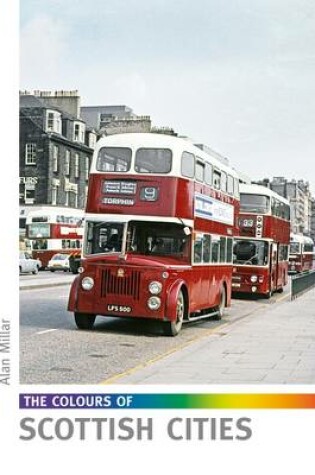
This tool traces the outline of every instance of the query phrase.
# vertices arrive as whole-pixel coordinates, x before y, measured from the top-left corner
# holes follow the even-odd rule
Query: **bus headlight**
[[[257,275],[252,275],[250,279],[252,283],[256,283],[258,279]]]
[[[91,290],[94,286],[94,279],[90,277],[84,277],[82,280],[81,285],[84,290]]]
[[[154,295],[156,295],[160,293],[162,289],[162,284],[160,282],[156,281],[152,281],[149,285],[148,288],[150,293]]]
[[[161,304],[161,299],[159,297],[153,296],[148,299],[147,304],[150,310],[158,310],[160,308]]]

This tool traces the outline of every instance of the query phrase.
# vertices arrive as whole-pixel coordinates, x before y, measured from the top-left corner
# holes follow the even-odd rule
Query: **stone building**
[[[315,244],[315,197],[312,197],[311,202],[311,215],[310,236],[313,240]]]
[[[118,105],[116,106],[85,106],[81,108],[81,115],[86,124],[93,128],[103,135],[109,135],[122,133],[143,132],[151,132],[151,121],[150,116],[138,116],[134,114],[131,108],[124,105]]]
[[[32,94],[25,92],[20,92],[20,206],[52,205],[79,208],[83,208],[85,204],[89,171],[93,151],[97,138],[96,132],[80,118],[80,99],[76,91],[58,91],[54,93],[47,91],[36,91]]]

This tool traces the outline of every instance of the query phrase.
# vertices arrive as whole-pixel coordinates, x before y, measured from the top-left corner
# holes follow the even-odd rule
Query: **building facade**
[[[311,227],[310,236],[313,240],[315,244],[315,197],[312,197],[311,202]]]
[[[123,105],[119,105],[115,106],[85,106],[81,108],[81,115],[86,124],[93,128],[103,135],[110,135],[122,133],[132,133],[151,132],[151,120],[150,116],[137,116],[130,107]]]
[[[54,96],[39,94],[20,93],[20,100],[20,206],[52,205],[79,208],[84,208],[86,199],[89,172],[93,151],[97,138],[95,131],[88,127],[79,115],[77,104],[78,97],[69,93],[69,102],[70,108],[66,108],[67,100],[66,90],[61,92],[60,98],[57,91]],[[69,114],[70,109],[75,115]]]

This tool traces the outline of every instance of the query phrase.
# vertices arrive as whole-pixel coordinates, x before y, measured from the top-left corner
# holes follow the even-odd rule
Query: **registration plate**
[[[129,313],[133,310],[132,309],[130,306],[120,305],[112,304],[108,304],[107,306],[107,310],[111,312],[128,313]]]

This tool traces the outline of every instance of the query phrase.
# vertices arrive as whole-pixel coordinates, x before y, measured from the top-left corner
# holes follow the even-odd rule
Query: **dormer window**
[[[74,136],[73,134],[73,140],[80,143],[84,143],[85,141],[85,124],[81,122],[74,122],[73,127]]]
[[[49,110],[47,110],[46,117],[46,131],[48,132],[52,132],[56,133],[61,134],[61,115],[62,114],[57,111]]]

